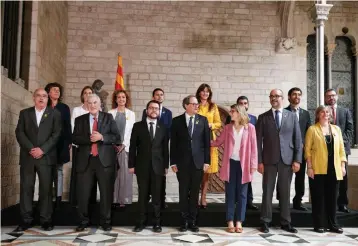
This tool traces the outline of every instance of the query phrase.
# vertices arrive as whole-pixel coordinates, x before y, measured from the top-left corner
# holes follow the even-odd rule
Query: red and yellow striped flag
[[[115,90],[123,90],[126,88],[124,88],[123,71],[122,57],[119,54],[118,57],[118,65],[116,78],[115,85]]]

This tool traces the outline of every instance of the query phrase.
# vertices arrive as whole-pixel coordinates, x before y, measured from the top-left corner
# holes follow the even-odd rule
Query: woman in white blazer
[[[113,207],[117,209],[118,203],[120,207],[125,207],[126,204],[132,204],[133,189],[132,191],[133,181],[133,174],[130,174],[128,168],[128,156],[130,141],[131,134],[133,126],[135,122],[135,113],[127,108],[130,102],[128,94],[125,90],[116,90],[113,94],[112,101],[113,109],[108,112],[112,115],[115,120],[121,136],[122,144],[116,147],[118,164],[117,169],[118,169],[114,186],[114,192]]]

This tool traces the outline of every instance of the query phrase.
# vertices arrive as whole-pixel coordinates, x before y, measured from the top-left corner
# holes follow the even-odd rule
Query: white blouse
[[[233,151],[231,156],[231,160],[232,159],[236,161],[240,161],[240,156],[239,156],[241,144],[242,137],[243,135],[243,131],[244,127],[241,128],[239,132],[237,132],[233,125],[234,140],[234,144]]]
[[[81,106],[75,107],[73,110],[71,118],[71,122],[72,132],[74,131],[75,119],[76,118],[82,115],[89,113],[90,112],[86,110],[82,107],[84,106],[82,104]]]

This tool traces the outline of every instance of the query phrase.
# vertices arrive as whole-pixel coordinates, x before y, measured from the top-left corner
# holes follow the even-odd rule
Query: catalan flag
[[[118,57],[118,65],[116,77],[115,86],[115,90],[122,90],[126,89],[124,87],[123,70],[122,58],[119,54]]]

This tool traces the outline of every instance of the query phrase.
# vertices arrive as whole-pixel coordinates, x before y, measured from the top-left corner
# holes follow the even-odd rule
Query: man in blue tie
[[[172,122],[172,112],[167,108],[163,106],[164,98],[164,90],[160,88],[155,88],[152,93],[152,100],[159,102],[160,106],[158,117],[159,122],[160,122],[164,125],[167,130],[169,138],[170,138],[170,130]],[[161,196],[161,208],[166,210],[167,206],[165,202],[166,198],[165,199],[166,194],[165,189],[166,191],[166,176],[163,176]],[[147,117],[147,113],[145,108],[143,111],[142,117],[142,121],[145,121]]]
[[[279,89],[275,89],[270,92],[270,101],[272,108],[259,116],[256,126],[257,143],[258,151],[258,172],[263,175],[263,193],[261,211],[261,220],[262,224],[261,231],[265,233],[269,233],[269,225],[272,220],[272,201],[273,193],[276,183],[276,178],[278,175],[277,184],[280,193],[280,205],[281,229],[295,234],[298,231],[291,225],[290,208],[290,188],[293,172],[299,171],[302,158],[302,140],[299,123],[296,115],[290,111],[283,108],[283,92]]]

